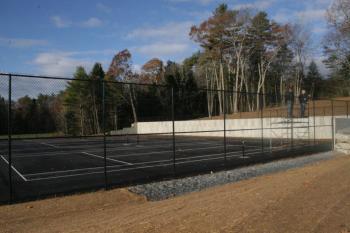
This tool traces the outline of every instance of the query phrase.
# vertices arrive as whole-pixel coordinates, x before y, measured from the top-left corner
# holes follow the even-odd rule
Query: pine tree
[[[87,83],[88,76],[85,71],[84,67],[77,67],[73,80],[69,82],[67,88],[65,92],[64,101],[66,108],[65,114],[66,118],[66,124],[68,133],[76,135],[76,134],[85,135],[89,134],[91,130],[89,124],[89,120],[86,113],[88,112],[89,103],[88,98],[89,94],[88,81]]]
[[[104,72],[101,64],[96,62],[89,76],[90,80],[89,84],[90,88],[89,102],[91,103],[92,110],[90,116],[91,114],[92,122],[92,128],[94,133],[97,134],[101,133],[102,115],[101,117],[102,109],[102,97],[103,93],[102,82],[105,76],[105,72]]]
[[[309,66],[307,75],[304,81],[304,89],[306,89],[306,91],[310,93],[310,95],[314,98],[319,97],[320,93],[321,84],[322,80],[322,76],[319,72],[318,68],[315,62],[313,61],[312,61]]]

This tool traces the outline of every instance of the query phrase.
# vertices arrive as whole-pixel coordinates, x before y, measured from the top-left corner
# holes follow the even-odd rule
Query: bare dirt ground
[[[341,233],[350,232],[350,156],[338,156],[331,160],[317,163],[313,165],[226,185],[158,202],[149,202],[142,197],[133,194],[124,189],[49,199],[40,201],[0,207],[0,232],[145,232],[279,232],[298,232]]]

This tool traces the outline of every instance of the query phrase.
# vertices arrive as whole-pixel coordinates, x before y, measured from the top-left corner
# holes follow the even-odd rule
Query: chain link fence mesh
[[[302,107],[297,97],[291,106],[280,96],[269,94],[238,92],[227,90],[210,90],[187,86],[165,86],[153,84],[123,83],[97,77],[90,77],[83,74],[73,79],[5,74],[0,76],[0,165],[0,179],[1,201],[33,199],[43,196],[110,187],[224,169],[294,155],[329,149],[331,137],[332,118],[338,116],[349,116],[348,101],[310,100]],[[11,106],[11,123],[8,118],[9,103]],[[10,90],[12,101],[8,99]],[[11,89],[8,83],[11,76]],[[13,189],[10,193],[10,183]]]

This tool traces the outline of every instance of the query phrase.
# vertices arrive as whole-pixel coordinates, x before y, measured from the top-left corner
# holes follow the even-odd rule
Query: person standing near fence
[[[289,86],[288,90],[286,94],[285,99],[287,104],[288,114],[288,118],[292,118],[293,116],[294,99],[294,97],[293,86]]]
[[[301,118],[305,117],[305,111],[309,96],[305,93],[307,92],[303,89],[301,92],[300,96],[299,94],[300,111],[300,116]]]

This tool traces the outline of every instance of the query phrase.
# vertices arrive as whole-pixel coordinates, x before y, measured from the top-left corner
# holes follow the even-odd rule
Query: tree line
[[[153,58],[144,64],[140,72],[135,72],[132,68],[132,55],[127,49],[116,53],[106,73],[98,62],[89,73],[82,67],[77,67],[73,78],[60,93],[53,95],[40,94],[37,98],[22,97],[12,103],[14,133],[42,133],[59,132],[70,135],[100,135],[104,128],[109,131],[121,129],[139,121],[172,120],[172,103],[175,110],[175,119],[192,119],[246,111],[256,111],[266,107],[284,104],[285,91],[292,85],[296,96],[304,89],[314,98],[341,96],[349,96],[350,44],[349,32],[350,4],[344,0],[336,0],[327,11],[327,18],[330,29],[324,41],[325,64],[329,67],[331,72],[328,78],[322,77],[314,60],[308,63],[311,45],[310,35],[302,25],[294,24],[281,24],[271,20],[266,12],[256,12],[248,9],[236,10],[229,9],[226,4],[221,4],[214,10],[209,18],[189,29],[189,37],[201,46],[201,50],[184,60],[181,64],[170,61],[164,64],[159,58]],[[7,133],[7,101],[1,96],[0,101],[0,116],[2,120],[0,124],[1,135]]]

